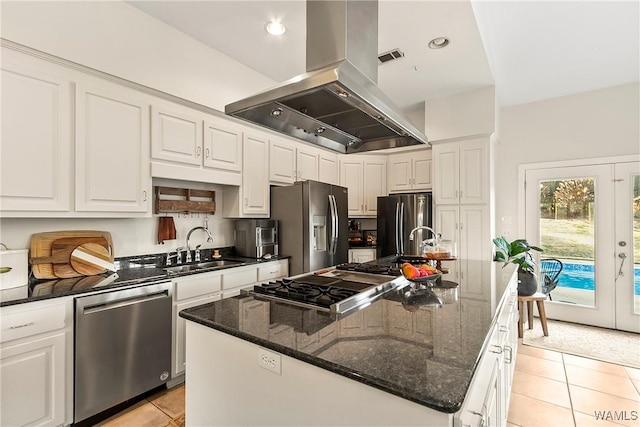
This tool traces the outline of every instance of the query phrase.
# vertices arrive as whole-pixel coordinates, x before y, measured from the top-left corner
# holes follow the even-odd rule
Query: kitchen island
[[[381,298],[346,315],[335,314],[244,295],[184,310],[179,314],[187,321],[187,374],[186,425],[454,425],[487,423],[500,424],[500,419],[506,419],[505,386],[509,388],[513,361],[513,335],[515,288],[514,269],[501,270],[488,262],[486,267],[496,270],[496,288],[502,296],[498,303],[466,297],[462,288],[458,300],[440,307],[424,306],[415,311],[407,311],[401,302],[402,290],[394,289]],[[403,277],[393,279],[401,286],[409,284]],[[492,367],[499,369],[493,376]]]

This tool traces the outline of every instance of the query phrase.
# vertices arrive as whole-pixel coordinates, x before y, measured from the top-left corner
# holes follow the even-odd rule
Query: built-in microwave
[[[234,236],[236,253],[241,256],[253,258],[263,258],[278,255],[278,221],[265,219],[240,219],[235,221],[235,225]]]

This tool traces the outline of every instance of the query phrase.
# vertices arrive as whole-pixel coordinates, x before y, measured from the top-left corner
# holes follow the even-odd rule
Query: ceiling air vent
[[[404,57],[404,53],[398,49],[394,49],[392,50],[378,55],[378,60],[380,65],[381,64],[397,59]]]

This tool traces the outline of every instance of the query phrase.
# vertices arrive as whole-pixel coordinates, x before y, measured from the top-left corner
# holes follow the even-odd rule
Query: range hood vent
[[[297,138],[343,153],[353,153],[428,143],[427,137],[412,124],[377,86],[377,67],[378,1],[341,0],[335,1],[307,0],[307,11],[306,72],[262,93],[230,104],[225,107],[226,113]]]

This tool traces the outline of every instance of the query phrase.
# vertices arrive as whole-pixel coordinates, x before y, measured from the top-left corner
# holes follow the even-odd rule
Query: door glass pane
[[[595,259],[594,178],[558,180],[541,181],[540,186],[540,245],[543,249],[540,258],[557,258],[564,264],[556,287],[549,293],[552,301],[593,307],[595,303]],[[542,274],[539,278],[540,285],[545,282]]]
[[[633,201],[632,199],[633,207],[633,247],[634,277],[634,313],[640,314],[640,175],[635,175],[633,183]]]

